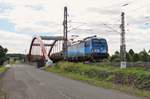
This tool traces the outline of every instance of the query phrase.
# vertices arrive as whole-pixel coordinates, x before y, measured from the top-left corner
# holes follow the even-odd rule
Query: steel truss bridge
[[[63,42],[61,41],[64,41],[64,37],[60,36],[35,36],[31,42],[31,43],[28,56],[29,61],[35,61],[36,59],[43,58],[44,60],[48,60],[50,58],[51,54],[59,52],[63,51],[62,50],[62,44]]]
[[[51,60],[51,56],[55,53],[62,53],[64,59],[68,58],[67,57],[67,43],[68,37],[67,39],[68,34],[67,29],[68,29],[67,24],[67,7],[64,7],[64,15],[63,28],[64,26],[63,36],[41,36],[37,35],[32,39],[28,55],[28,58],[29,62],[38,61],[42,59],[44,61]]]

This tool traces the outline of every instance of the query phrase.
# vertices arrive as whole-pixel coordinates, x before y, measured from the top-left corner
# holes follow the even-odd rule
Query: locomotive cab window
[[[85,47],[89,47],[90,46],[90,42],[85,42]]]
[[[92,42],[93,47],[98,47],[102,46],[106,44],[106,40],[104,39],[93,39]]]

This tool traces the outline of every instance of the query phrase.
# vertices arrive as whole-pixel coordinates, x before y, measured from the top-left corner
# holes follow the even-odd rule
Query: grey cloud
[[[43,10],[44,10],[44,7],[40,5],[26,5],[26,7],[28,7],[32,9],[33,10],[38,10],[36,11]]]
[[[108,6],[103,6],[103,5],[98,8],[97,6],[97,8],[95,7],[88,8],[87,11],[94,12],[101,14],[108,15],[120,15],[120,14],[122,10],[123,9],[125,9],[123,8],[133,3],[135,1],[125,0],[121,0],[116,3],[113,3],[113,1],[109,3],[111,4]]]
[[[61,25],[53,21],[39,21],[34,23],[37,25],[46,26],[48,26],[55,27],[59,25]]]
[[[127,16],[126,21],[127,21],[127,25],[136,25],[137,28],[143,29],[147,29],[149,28],[145,28],[149,25],[150,25],[150,19],[146,18],[146,16],[140,16],[137,18],[132,17],[134,16]]]
[[[13,8],[14,6],[9,3],[1,2],[0,3],[0,12],[3,13],[7,11],[9,11],[13,10]]]
[[[29,34],[34,34],[35,32],[32,28],[28,27],[23,27],[25,28],[16,28],[16,32],[20,33]]]
[[[34,34],[45,35],[55,35],[60,33],[56,32],[61,30],[57,29],[55,31],[53,30],[44,30],[44,28],[40,27],[18,27],[16,30],[17,33],[22,33],[30,35],[36,35]]]
[[[100,8],[88,8],[87,11],[92,12],[93,12],[104,15],[116,15],[120,14],[120,10],[117,9],[119,8],[112,8],[114,9],[110,8],[112,9],[108,8],[110,9]]]

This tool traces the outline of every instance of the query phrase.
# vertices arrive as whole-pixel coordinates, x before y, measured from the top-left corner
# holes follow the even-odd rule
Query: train
[[[77,42],[70,45],[68,45],[67,54],[66,52],[67,56],[67,60],[70,61],[97,61],[102,60],[108,57],[109,56],[108,51],[108,47],[107,40],[104,38],[100,38],[96,36],[91,36],[93,37],[88,37],[82,40]],[[63,58],[63,54],[61,51],[60,53],[56,53],[52,54],[50,58],[55,62],[56,61],[62,60]]]

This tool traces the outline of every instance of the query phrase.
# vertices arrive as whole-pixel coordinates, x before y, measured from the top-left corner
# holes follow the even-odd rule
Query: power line
[[[80,27],[84,25],[83,23],[82,25],[76,26],[76,27],[69,30],[67,31],[70,32],[73,30],[76,30]]]
[[[114,31],[115,32],[120,33],[120,32],[107,25],[108,24],[102,24],[104,25],[108,28]]]
[[[119,33],[121,33],[108,25],[121,25],[119,24],[108,24],[100,22],[102,23],[97,25],[103,25],[112,30],[115,32]],[[83,24],[78,26],[74,28],[73,28],[67,32],[71,32],[73,30],[79,30],[77,29],[85,24]],[[89,31],[93,31],[93,29],[83,29]],[[87,24],[87,23],[86,22],[86,24]]]

